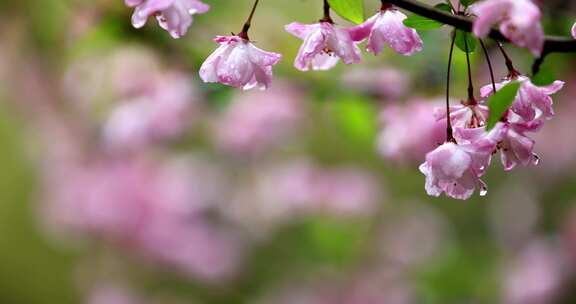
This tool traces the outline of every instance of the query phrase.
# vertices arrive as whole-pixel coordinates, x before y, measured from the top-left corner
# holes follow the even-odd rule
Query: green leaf
[[[556,79],[554,72],[552,69],[546,68],[547,69],[542,68],[536,75],[532,76],[531,81],[534,85],[539,86],[546,86],[552,84]]]
[[[455,33],[455,43],[458,48],[464,52],[468,49],[468,53],[472,53],[475,51],[476,47],[476,38],[470,33],[460,30],[456,30]]]
[[[470,5],[476,1],[477,0],[460,0],[460,3],[466,7],[470,6]]]
[[[440,22],[418,15],[412,15],[403,21],[404,25],[408,26],[417,30],[430,30],[439,28],[443,26],[444,24]],[[442,3],[435,6],[435,8],[447,12],[451,12],[449,5],[445,3]]]
[[[489,98],[487,102],[490,110],[490,113],[487,125],[487,130],[491,130],[501,118],[505,112],[512,104],[517,94],[520,87],[520,82],[511,82],[505,86]]]
[[[332,10],[338,14],[341,17],[354,23],[359,24],[364,21],[364,0],[328,0],[329,3]]]

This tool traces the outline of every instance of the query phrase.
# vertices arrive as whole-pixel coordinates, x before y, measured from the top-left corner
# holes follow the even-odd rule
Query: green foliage
[[[413,15],[405,19],[403,23],[407,26],[413,28],[417,30],[430,30],[440,28],[445,25],[440,22],[418,15]],[[449,5],[442,3],[435,6],[435,8],[447,12],[451,12]]]
[[[460,3],[466,7],[467,7],[474,3],[477,0],[460,0]]]
[[[505,112],[511,105],[515,98],[520,87],[520,82],[511,82],[504,87],[489,98],[487,102],[490,110],[490,115],[488,120],[487,129],[488,130],[492,129],[500,119]]]
[[[552,84],[556,79],[554,71],[550,68],[541,68],[539,72],[531,78],[531,81],[534,85],[539,86],[544,86]]]
[[[364,19],[364,0],[328,0],[332,10],[338,14],[341,17],[357,24],[363,23]]]
[[[476,38],[470,33],[460,30],[456,29],[458,30],[455,30],[455,43],[458,48],[462,51],[465,52],[472,53],[475,51],[476,47]]]

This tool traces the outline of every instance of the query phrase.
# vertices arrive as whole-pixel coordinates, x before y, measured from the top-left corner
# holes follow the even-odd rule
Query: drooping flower
[[[402,55],[409,56],[414,54],[422,50],[422,41],[415,29],[409,28],[402,23],[407,17],[397,9],[391,8],[380,10],[376,15],[366,20],[363,24],[361,24],[349,30],[354,41],[361,41],[368,38],[367,50],[377,55],[384,49],[385,44],[389,45],[393,50]]]
[[[501,33],[519,47],[527,47],[535,56],[539,56],[542,52],[544,44],[544,33],[541,24],[541,14],[540,10],[536,4],[530,0],[485,0],[470,7],[471,12],[477,16],[473,26],[473,31],[476,36],[482,38],[487,36],[494,25],[499,24],[499,28]]]
[[[554,113],[552,106],[553,106],[553,101],[550,96],[560,91],[564,87],[564,82],[558,80],[547,86],[540,87],[533,84],[528,77],[520,76],[514,81],[519,81],[521,85],[516,97],[511,108],[511,110],[515,113],[525,122],[529,122],[538,119],[549,119],[553,117]],[[481,94],[483,98],[485,98],[492,94],[493,89],[491,85],[487,85],[481,89]],[[503,87],[511,81],[508,79],[496,85],[497,90]]]
[[[199,0],[125,0],[126,5],[130,7],[136,7],[132,17],[132,23],[135,28],[140,28],[144,26],[150,16],[156,16],[160,26],[164,29],[169,32],[172,37],[176,39],[180,38],[185,35],[193,20],[193,15],[206,13],[210,7],[206,4]]]
[[[294,66],[301,71],[316,70],[327,70],[333,68],[340,59],[346,64],[351,64],[360,62],[361,58],[361,52],[352,38],[348,29],[341,28],[336,26],[330,22],[322,21],[321,22],[307,25],[295,22],[285,26],[285,30],[304,41],[294,62]]]
[[[200,69],[200,76],[204,82],[211,83],[219,83],[247,90],[257,87],[261,89],[267,89],[270,85],[273,77],[272,66],[278,63],[283,55],[275,53],[264,51],[258,48],[251,42],[238,36],[218,36],[213,40],[221,45],[220,47],[206,59]]]
[[[459,143],[451,142],[447,142],[426,155],[426,161],[421,165],[419,169],[426,177],[425,189],[430,196],[438,196],[443,192],[448,196],[457,199],[465,200],[471,197],[477,187],[481,188],[480,195],[485,195],[487,188],[483,181],[479,179],[485,172],[490,162],[491,156],[502,133],[502,124],[498,124],[491,132],[485,132],[485,128],[476,128],[472,129],[460,128],[455,129],[455,136]]]
[[[464,102],[458,105],[450,106],[450,117],[453,128],[476,128],[484,126],[488,118],[489,109],[486,105],[479,103],[469,105]],[[442,121],[445,125],[446,113],[446,109],[443,107],[436,107],[433,114],[438,121]]]
[[[501,160],[505,170],[508,171],[513,169],[519,164],[525,166],[532,164],[537,164],[539,160],[538,156],[533,152],[535,144],[534,140],[525,135],[526,132],[533,132],[540,128],[541,124],[541,120],[540,123],[531,124],[527,123],[504,123],[503,127],[504,131],[502,139],[498,144],[498,147],[501,151]]]

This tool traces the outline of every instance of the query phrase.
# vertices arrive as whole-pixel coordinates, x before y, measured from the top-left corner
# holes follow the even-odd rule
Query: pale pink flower
[[[287,141],[294,132],[303,117],[303,109],[298,92],[290,86],[280,85],[266,91],[256,91],[245,94],[240,94],[214,123],[214,138],[218,148],[235,155],[242,156],[251,156],[267,150]]]
[[[470,6],[471,12],[477,16],[473,26],[473,31],[476,36],[483,38],[487,36],[494,25],[499,24],[499,28],[501,33],[519,47],[527,47],[535,56],[539,56],[542,52],[544,44],[544,33],[541,24],[541,12],[537,5],[531,0],[486,0]]]
[[[422,41],[415,29],[409,28],[402,23],[408,17],[398,10],[393,8],[388,9],[382,10],[372,17],[368,19],[362,24],[350,29],[351,38],[355,41],[361,41],[368,38],[367,50],[377,55],[383,51],[385,44],[389,45],[393,50],[402,55],[409,56],[414,54],[422,50]]]
[[[201,67],[199,73],[203,81],[209,83],[219,83],[247,90],[257,87],[261,89],[267,89],[271,84],[273,75],[272,70],[272,66],[278,63],[283,55],[264,51],[258,48],[251,42],[238,36],[217,36],[214,41],[220,44],[220,47],[208,57]]]
[[[410,87],[410,83],[408,74],[405,71],[397,69],[380,67],[376,68],[369,68],[362,66],[356,66],[358,67],[348,69],[347,72],[342,75],[342,82],[346,87],[374,96],[384,99],[399,99],[409,91]]]
[[[125,0],[126,5],[130,7],[136,7],[132,17],[132,25],[136,28],[142,28],[146,23],[148,18],[152,16],[156,17],[161,27],[170,33],[171,36],[176,39],[185,35],[193,20],[193,15],[206,13],[210,7],[206,4],[199,0]]]
[[[504,134],[501,141],[499,142],[498,146],[501,152],[501,160],[505,170],[507,171],[511,170],[519,164],[525,166],[532,164],[538,164],[539,160],[538,156],[533,152],[535,144],[534,140],[526,136],[524,132],[533,132],[539,129],[542,123],[525,124],[521,123],[504,123]]]
[[[308,25],[295,22],[285,26],[285,30],[304,41],[295,60],[294,66],[301,71],[316,70],[327,70],[333,68],[340,59],[346,64],[360,63],[361,57],[361,53],[355,42],[352,39],[348,29],[340,28],[329,22],[322,21],[322,22]]]
[[[180,135],[185,130],[198,106],[191,80],[186,75],[175,73],[161,75],[147,92],[137,97],[122,102],[113,110],[105,124],[103,130],[104,144],[112,150],[134,150],[164,140],[172,139]]]
[[[521,76],[512,81],[519,81],[521,85],[516,97],[511,108],[511,110],[519,116],[523,121],[528,122],[539,119],[549,119],[553,117],[554,113],[552,106],[553,106],[553,101],[550,95],[556,94],[558,92],[563,88],[564,82],[558,80],[547,86],[539,87],[533,84],[528,77]],[[491,84],[481,88],[481,94],[483,98],[485,98],[492,94],[493,89]],[[498,91],[512,80],[504,80],[504,81],[495,85]]]
[[[571,33],[573,38],[576,39],[576,23],[575,23],[572,28]]]
[[[481,127],[485,125],[488,118],[489,110],[487,106],[482,104],[478,104],[468,105],[461,103],[461,104],[450,106],[450,117],[453,128],[476,128]],[[445,124],[446,124],[446,111],[445,107],[436,107],[433,114],[435,118]]]
[[[401,162],[413,161],[417,162],[421,162],[427,153],[442,144],[446,139],[446,123],[438,120],[433,116],[432,112],[440,103],[436,101],[414,100],[401,105],[395,103],[385,106],[380,115],[380,119],[382,126],[378,139],[378,149],[381,155],[385,158]]]
[[[470,198],[477,187],[481,188],[480,195],[486,195],[486,185],[479,179],[485,172],[490,163],[491,155],[495,150],[497,142],[501,138],[503,130],[502,124],[498,124],[492,131],[486,133],[484,128],[477,128],[471,129],[459,128],[455,129],[455,136],[458,140],[459,144],[451,142],[446,143],[426,155],[426,161],[420,166],[420,170],[426,177],[426,183],[425,187],[428,194],[432,196],[439,196],[443,191],[450,197],[464,200]]]

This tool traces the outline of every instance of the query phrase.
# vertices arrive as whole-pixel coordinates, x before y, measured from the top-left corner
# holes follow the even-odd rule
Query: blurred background
[[[293,21],[312,23],[321,17],[321,0],[261,1],[250,36],[259,48],[284,54],[270,90],[245,92],[216,84],[203,84],[196,74],[202,62],[217,46],[212,37],[239,31],[253,1],[206,0],[212,7],[209,13],[197,16],[186,37],[175,41],[152,20],[140,31],[130,25],[131,10],[119,0],[2,0],[0,8],[0,304],[75,303],[106,304],[193,303],[317,304],[418,303],[576,303],[576,174],[576,139],[573,118],[576,114],[576,54],[551,55],[543,67],[568,84],[555,98],[556,117],[535,136],[540,165],[505,173],[497,160],[485,177],[490,193],[464,202],[427,196],[418,166],[426,153],[442,141],[442,128],[431,118],[432,110],[443,101],[450,29],[421,32],[425,50],[412,57],[402,57],[388,50],[380,57],[365,53],[362,64],[338,67],[328,72],[299,72],[291,65],[301,42],[283,30],[283,26]],[[567,36],[576,15],[575,1],[545,1],[546,33]],[[465,54],[456,50],[452,94],[454,104],[465,96]],[[479,51],[472,55],[477,90],[489,81],[485,60]],[[531,61],[529,52],[508,47],[517,67],[528,74]],[[488,43],[497,78],[505,76],[504,62],[492,43]],[[379,1],[367,1],[366,16],[375,13]]]

